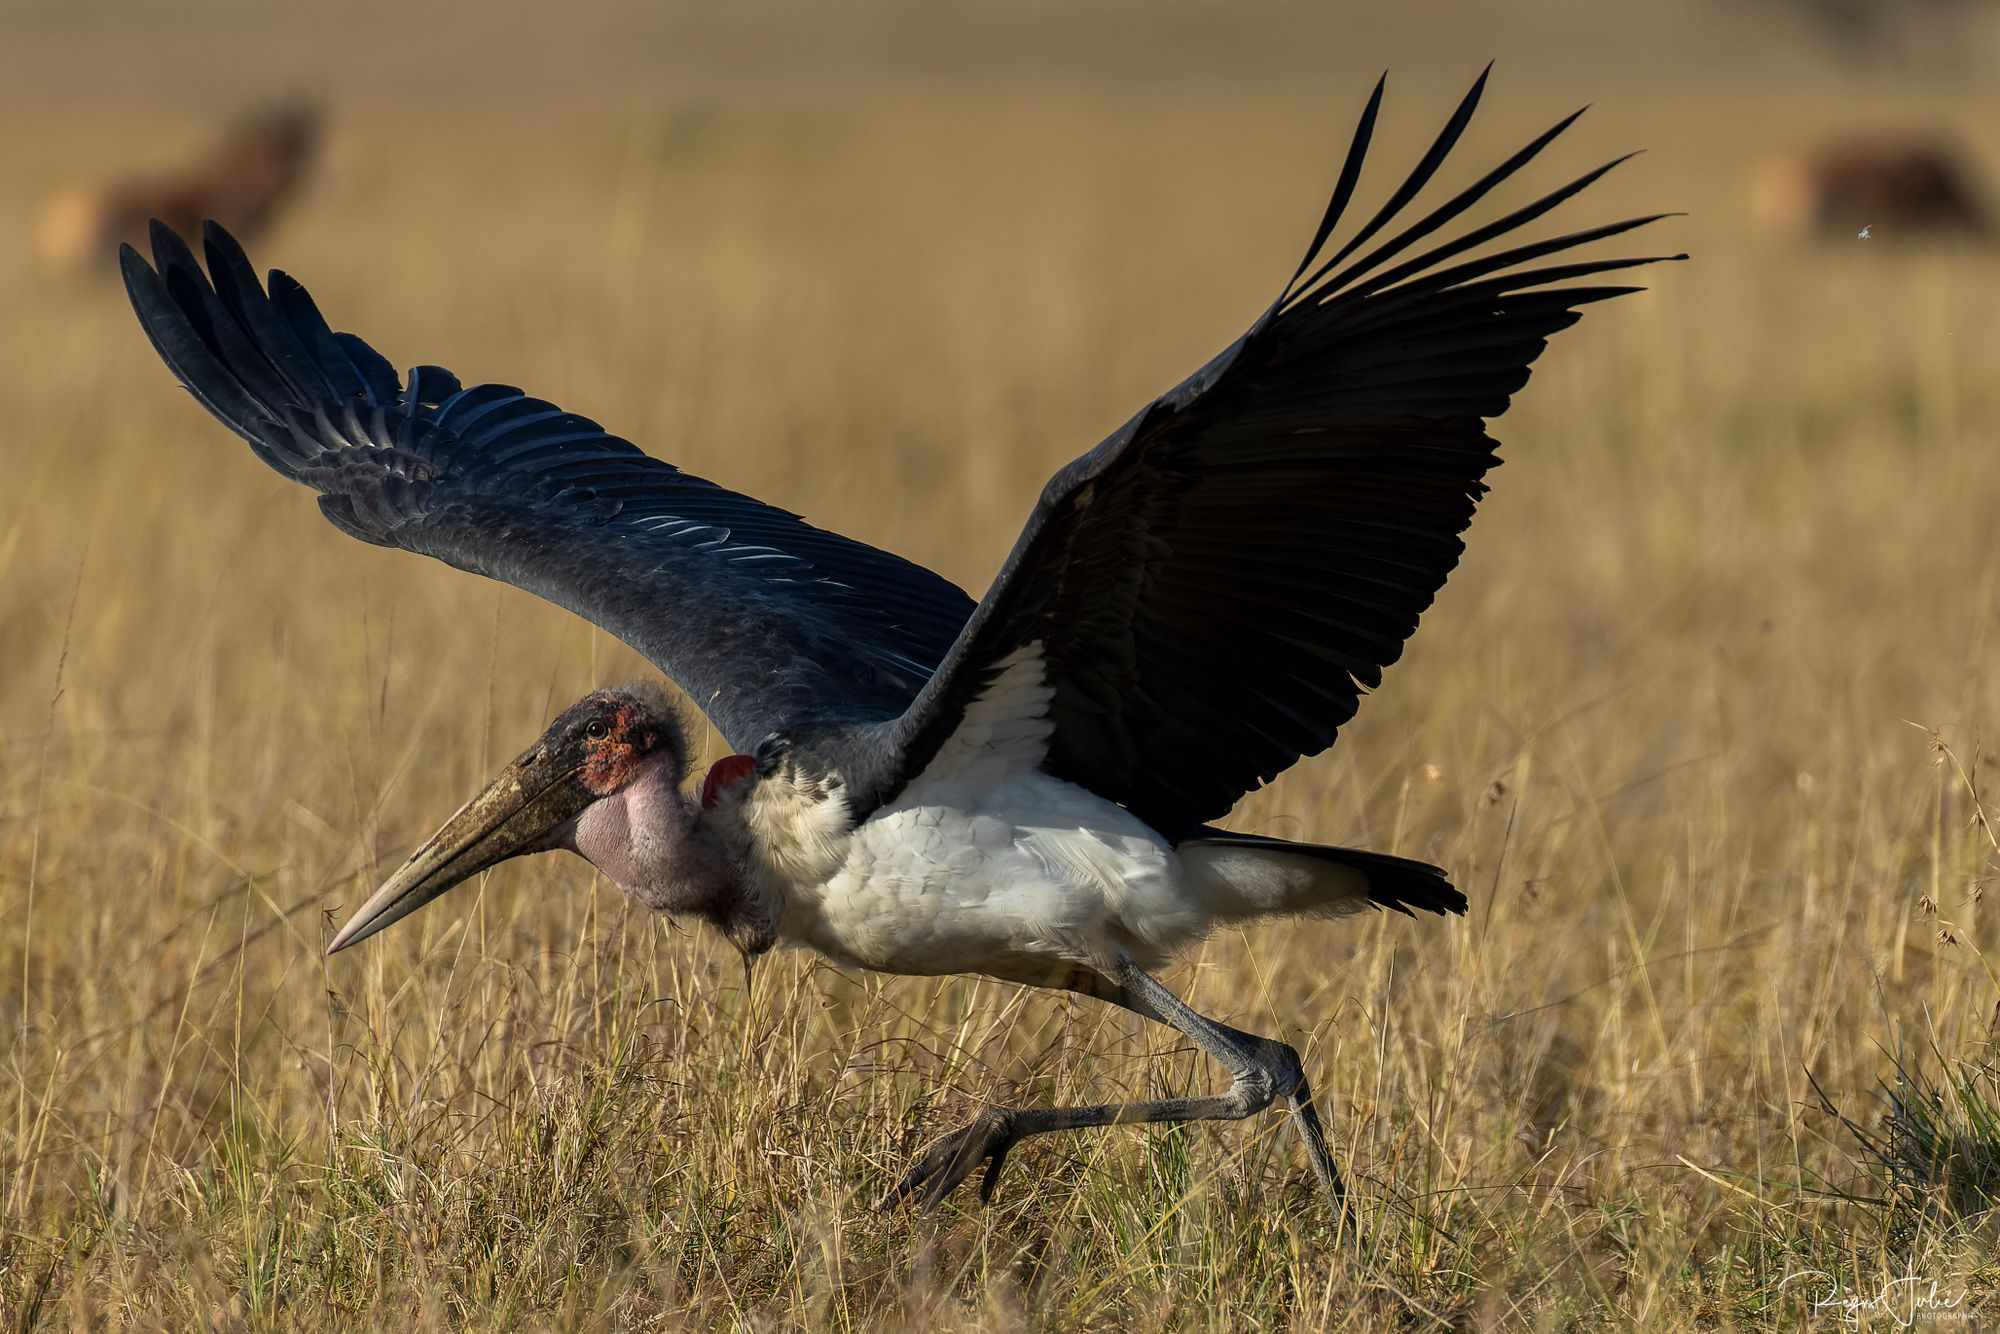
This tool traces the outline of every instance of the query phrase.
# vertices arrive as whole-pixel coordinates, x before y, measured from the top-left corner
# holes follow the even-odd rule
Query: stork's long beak
[[[580,780],[581,756],[557,742],[553,733],[516,759],[484,790],[463,806],[347,921],[326,949],[329,955],[354,944],[409,915],[457,885],[504,860],[558,846],[557,837],[582,810],[598,798]]]

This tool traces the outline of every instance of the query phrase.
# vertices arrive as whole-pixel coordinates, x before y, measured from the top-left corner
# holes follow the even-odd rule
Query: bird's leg
[[[1130,969],[1144,985],[1143,989],[1128,982],[1122,984],[1117,995],[1106,997],[1122,1007],[1194,1035],[1167,1005],[1196,1022],[1209,1026],[1236,1044],[1262,1066],[1271,1079],[1274,1096],[1286,1096],[1294,1126],[1304,1146],[1310,1164],[1337,1211],[1344,1207],[1345,1187],[1333,1159],[1298,1052],[1288,1044],[1244,1032],[1199,1015],[1149,975],[1135,968]]]
[[[1268,1107],[1275,1097],[1285,1096],[1315,1172],[1339,1209],[1345,1192],[1329,1151],[1298,1054],[1288,1044],[1247,1034],[1202,1016],[1130,960],[1123,960],[1106,975],[1071,987],[1178,1030],[1231,1073],[1231,1085],[1224,1093],[1210,1096],[1045,1109],[991,1108],[959,1131],[935,1143],[880,1203],[884,1211],[911,1200],[925,1208],[934,1207],[983,1162],[987,1164],[980,1186],[981,1202],[988,1201],[1008,1152],[1019,1140],[1050,1132],[1118,1124],[1243,1119]]]

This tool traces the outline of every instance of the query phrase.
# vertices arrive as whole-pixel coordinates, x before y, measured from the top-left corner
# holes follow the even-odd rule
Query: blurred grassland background
[[[1761,236],[1742,202],[1757,157],[1834,129],[1944,128],[1990,173],[2000,161],[2000,26],[1983,6],[1911,6],[1840,42],[1782,3],[854,6],[18,4],[0,15],[0,845],[0,1314],[11,1327],[1480,1328],[1759,1328],[1814,1320],[1813,1301],[1914,1275],[1982,1311],[2000,1299],[1994,1259],[1993,975],[1991,737],[2000,715],[2000,263],[1990,251]],[[1095,1007],[990,983],[857,977],[784,953],[744,975],[719,942],[633,909],[573,859],[515,863],[337,961],[319,955],[332,921],[574,695],[648,670],[623,646],[528,596],[342,537],[170,382],[111,282],[43,272],[29,240],[42,202],[75,180],[176,160],[247,104],[304,94],[330,114],[328,162],[252,259],[300,275],[331,318],[403,365],[429,361],[554,398],[669,460],[985,587],[1048,474],[1229,341],[1278,289],[1312,230],[1370,80],[1393,71],[1363,208],[1382,199],[1489,57],[1494,86],[1441,190],[1463,183],[1579,103],[1597,104],[1533,172],[1545,188],[1632,147],[1650,148],[1550,220],[1574,228],[1639,211],[1688,210],[1628,248],[1694,253],[1559,338],[1497,431],[1504,453],[1461,569],[1340,745],[1243,803],[1240,826],[1439,860],[1473,900],[1465,922],[1372,917],[1219,934],[1169,980],[1205,1012],[1300,1044],[1358,1192],[1352,1226],[1336,1231],[1279,1115],[1231,1125],[1047,1137],[1016,1154],[993,1207],[880,1218],[870,1206],[915,1150],[987,1099],[1062,1102],[1206,1088],[1214,1073],[1170,1037]]]

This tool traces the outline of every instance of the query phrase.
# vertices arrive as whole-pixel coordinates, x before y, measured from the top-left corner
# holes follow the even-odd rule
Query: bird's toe
[[[983,1162],[988,1165],[980,1187],[981,1203],[989,1201],[1001,1166],[1016,1137],[1011,1118],[1003,1109],[984,1112],[968,1125],[936,1142],[905,1174],[878,1206],[884,1213],[912,1201],[923,1211],[935,1208]]]

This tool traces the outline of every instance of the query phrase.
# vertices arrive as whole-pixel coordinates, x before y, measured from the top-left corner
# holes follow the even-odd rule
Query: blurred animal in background
[[[1935,136],[1843,137],[1770,158],[1758,167],[1750,181],[1750,205],[1757,222],[1768,232],[1790,238],[1854,239],[1866,229],[1869,239],[1887,241],[1950,238],[1984,238],[1992,234],[1991,217],[1964,156],[1948,142]]]
[[[51,265],[70,272],[114,268],[119,244],[144,241],[150,221],[157,218],[179,231],[192,232],[210,218],[240,234],[260,234],[299,192],[319,156],[323,132],[322,114],[310,105],[295,103],[264,108],[235,122],[203,155],[173,170],[122,176],[106,182],[78,186],[53,199],[42,215],[38,238],[42,254]]]

